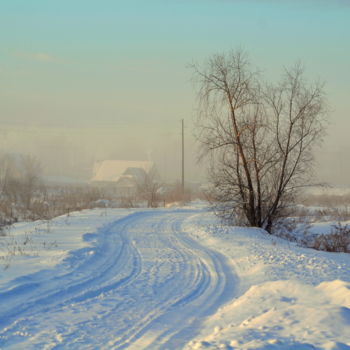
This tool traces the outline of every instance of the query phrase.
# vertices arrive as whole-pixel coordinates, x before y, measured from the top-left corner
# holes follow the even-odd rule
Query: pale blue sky
[[[179,120],[184,117],[189,123],[194,114],[195,102],[190,72],[185,66],[194,61],[201,62],[212,54],[240,47],[246,50],[254,64],[260,68],[268,78],[276,79],[284,67],[300,59],[304,64],[309,77],[325,80],[332,112],[330,130],[324,153],[328,162],[338,150],[350,150],[350,142],[347,137],[350,126],[350,1],[321,0],[317,1],[261,0],[184,0],[162,1],[148,0],[115,1],[109,0],[1,0],[0,5],[0,126],[6,130],[22,127],[22,141],[24,128],[37,128],[36,139],[40,138],[37,133],[56,132],[65,135],[68,127],[80,137],[72,137],[71,144],[82,143],[89,152],[92,145],[86,141],[92,139],[100,144],[101,151],[95,157],[107,157],[111,147],[120,151],[122,144],[128,157],[126,145],[133,129],[133,157],[144,157],[145,150],[159,158],[161,149],[176,148]],[[105,142],[106,135],[114,130],[115,142]],[[323,174],[329,177],[327,167],[321,166]],[[26,150],[32,141],[28,136]]]

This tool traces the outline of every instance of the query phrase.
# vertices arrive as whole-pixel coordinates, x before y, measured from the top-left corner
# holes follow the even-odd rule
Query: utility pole
[[[182,193],[184,194],[185,185],[184,174],[184,119],[182,119]]]

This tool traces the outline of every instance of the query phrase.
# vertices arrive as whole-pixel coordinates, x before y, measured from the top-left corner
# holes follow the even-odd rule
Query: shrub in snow
[[[319,250],[323,250],[331,252],[343,252],[350,253],[350,229],[349,225],[343,225],[339,222],[337,225],[333,225],[332,233],[328,234],[324,234],[320,235],[315,239],[313,248]]]

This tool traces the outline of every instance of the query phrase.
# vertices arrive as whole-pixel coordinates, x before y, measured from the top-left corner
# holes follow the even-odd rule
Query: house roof
[[[99,162],[95,163],[94,168],[94,173],[93,177],[91,181],[112,182],[118,182],[125,173],[131,175],[138,172],[143,171],[147,173],[151,170],[155,163],[148,161],[136,161],[114,160],[106,160]]]

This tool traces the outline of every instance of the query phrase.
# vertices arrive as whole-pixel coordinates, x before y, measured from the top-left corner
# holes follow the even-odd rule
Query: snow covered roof
[[[90,181],[113,182],[118,182],[123,175],[130,175],[134,176],[141,171],[142,172],[149,173],[153,167],[155,163],[148,161],[136,161],[114,160],[104,160],[106,161],[97,162],[94,166],[94,173],[93,177]]]

